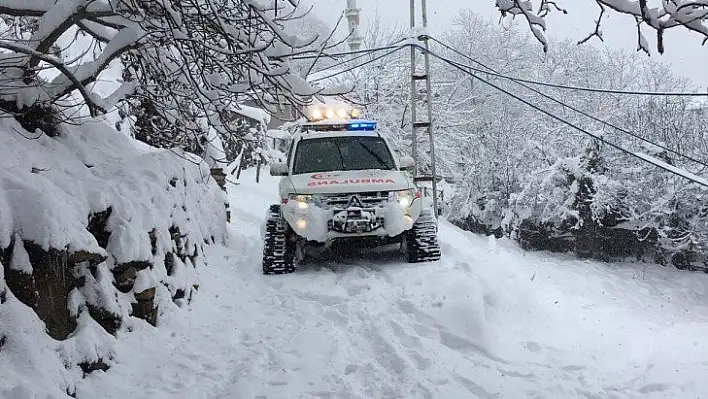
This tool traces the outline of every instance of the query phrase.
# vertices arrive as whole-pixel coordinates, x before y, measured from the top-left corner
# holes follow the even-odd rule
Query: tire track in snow
[[[397,292],[386,299],[395,307],[393,314],[399,313],[403,318],[402,322],[390,321],[385,324],[371,322],[381,317],[385,320],[390,311],[374,312],[367,306],[369,302],[381,300],[374,297],[363,298],[365,302],[351,306],[366,309],[358,313],[358,317],[367,327],[359,330],[352,336],[358,336],[360,340],[368,343],[378,365],[377,369],[389,374],[395,381],[405,372],[416,371],[427,368],[435,362],[429,357],[424,356],[419,349],[425,354],[425,348],[421,348],[421,335],[444,346],[449,350],[459,353],[464,352],[460,349],[469,349],[467,355],[477,353],[492,360],[497,360],[479,345],[462,337],[443,330],[435,318],[419,310],[417,306],[410,302],[405,302],[403,292]],[[356,262],[356,269],[337,272],[337,282],[350,294],[361,290],[361,282],[375,280],[384,285],[392,285],[397,277],[395,272],[402,265],[396,264],[374,265],[362,262]],[[325,308],[342,304],[342,297],[321,296],[295,291],[294,295],[304,300],[317,302]],[[377,287],[376,292],[394,292],[396,289]],[[394,350],[398,345],[409,350],[400,351]],[[409,272],[414,269],[406,264],[402,266]],[[407,331],[403,324],[414,326]],[[384,334],[391,337],[384,339]]]
[[[490,354],[478,345],[456,335],[443,331],[436,319],[419,310],[410,302],[405,302],[401,291],[396,295],[392,295],[389,300],[403,317],[401,323],[394,321],[389,321],[386,325],[376,324],[374,331],[371,327],[357,334],[368,338],[379,363],[391,374],[393,378],[397,378],[403,371],[412,370],[426,370],[434,361],[417,350],[423,350],[420,336],[437,341],[452,350],[458,352],[461,347],[476,349],[484,356],[491,358]],[[367,271],[362,275],[361,269],[352,274],[344,272],[337,282],[342,282],[347,280],[345,276],[355,275],[359,278],[369,278],[371,274],[377,274],[386,275],[379,280],[389,284],[396,280],[395,271],[398,265],[389,268],[387,264],[381,265],[359,264],[357,266]],[[400,346],[409,350],[391,352],[390,348]],[[378,319],[376,314],[367,314],[363,316],[372,320]],[[402,323],[412,325],[407,332]],[[388,340],[383,338],[384,333],[392,337]],[[406,264],[405,268],[410,272],[413,268]],[[390,340],[397,340],[397,345],[392,345]],[[382,317],[392,312],[382,312]],[[381,357],[380,352],[390,355]],[[376,301],[375,297],[367,299]],[[425,265],[426,269],[431,266]]]

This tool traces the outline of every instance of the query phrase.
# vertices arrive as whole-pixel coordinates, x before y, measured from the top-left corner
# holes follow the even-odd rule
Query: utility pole
[[[345,15],[348,21],[349,31],[350,35],[348,39],[350,50],[354,51],[358,51],[360,48],[362,43],[362,39],[359,33],[360,17],[360,10],[356,4],[356,0],[347,0],[347,8],[345,11]]]
[[[417,80],[416,69],[416,54],[417,50],[412,45],[410,49],[411,53],[411,60],[410,103],[412,134],[412,141],[411,146],[412,156],[415,162],[414,171],[414,177],[417,177],[418,173],[417,139],[417,127],[415,126],[417,114],[416,106],[417,100],[417,89],[416,84]],[[416,0],[410,0],[410,31],[412,35],[416,25],[416,19],[415,6]]]
[[[418,40],[422,42],[425,72],[417,74],[416,56],[418,49],[415,47],[411,47],[411,102],[412,148],[412,155],[415,161],[415,177],[418,177],[419,167],[417,141],[417,129],[426,127],[429,139],[431,159],[431,176],[433,196],[433,205],[436,218],[438,214],[438,204],[437,183],[436,160],[434,141],[432,117],[432,95],[430,77],[429,40],[427,33],[427,0],[421,0],[421,11],[423,32],[418,36]],[[417,83],[420,81],[425,81],[426,96],[425,100],[427,109],[427,120],[423,121],[417,121],[418,116],[416,107],[418,102],[417,89]],[[410,0],[410,18],[411,34],[414,34],[416,26],[416,0]]]

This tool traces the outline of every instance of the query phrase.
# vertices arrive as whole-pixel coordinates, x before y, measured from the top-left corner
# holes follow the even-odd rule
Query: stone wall
[[[207,246],[227,244],[226,222],[228,209],[223,172],[215,171],[213,180],[207,166],[196,157],[180,151],[157,151],[138,146],[130,139],[100,121],[62,129],[57,137],[42,136],[30,141],[17,132],[22,127],[14,121],[0,119],[0,150],[13,149],[0,158],[0,340],[14,351],[12,360],[22,371],[37,364],[36,355],[54,358],[42,362],[43,371],[56,377],[61,391],[73,395],[76,378],[96,370],[108,370],[114,362],[114,342],[117,334],[131,332],[131,326],[143,321],[159,328],[161,314],[170,306],[187,306],[198,290],[198,270],[207,260],[203,253]],[[23,384],[24,378],[13,369],[2,375],[8,384]],[[26,345],[28,338],[43,341],[41,350]],[[19,363],[33,355],[26,366]]]

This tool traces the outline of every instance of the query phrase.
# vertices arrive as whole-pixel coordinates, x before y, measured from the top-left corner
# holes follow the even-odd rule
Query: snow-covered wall
[[[211,177],[208,165],[191,155],[173,150],[158,150],[141,144],[118,132],[104,122],[94,121],[77,126],[60,126],[60,136],[50,137],[25,131],[13,119],[0,117],[0,371],[0,397],[20,395],[38,379],[55,382],[54,392],[46,392],[37,397],[64,397],[75,393],[74,382],[93,370],[110,368],[112,361],[114,335],[130,331],[133,324],[146,322],[159,326],[161,313],[169,306],[182,305],[189,300],[199,285],[197,270],[203,262],[203,246],[226,241],[226,196]]]

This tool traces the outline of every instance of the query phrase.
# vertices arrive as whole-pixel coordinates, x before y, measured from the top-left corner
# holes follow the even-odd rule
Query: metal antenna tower
[[[345,15],[348,21],[349,31],[350,35],[348,39],[349,48],[353,51],[358,51],[360,48],[362,43],[362,39],[359,33],[360,17],[360,9],[356,5],[356,0],[347,0],[347,8],[345,11]]]
[[[430,78],[429,41],[427,34],[427,7],[426,0],[421,0],[421,12],[423,32],[419,34],[416,31],[416,0],[410,0],[410,21],[411,35],[418,34],[417,39],[423,43],[424,68],[424,72],[420,73],[417,72],[417,52],[421,50],[416,47],[411,47],[411,80],[410,85],[411,89],[410,98],[412,137],[412,155],[415,161],[415,178],[419,181],[428,180],[424,177],[418,175],[419,169],[417,133],[418,129],[426,127],[429,139],[431,162],[431,175],[434,209],[435,215],[438,216],[438,201],[437,184],[436,161],[433,132],[432,115],[432,96]],[[425,120],[418,120],[419,115],[417,111],[418,101],[418,83],[422,81],[425,83],[425,98],[420,100],[425,102],[427,114]]]

